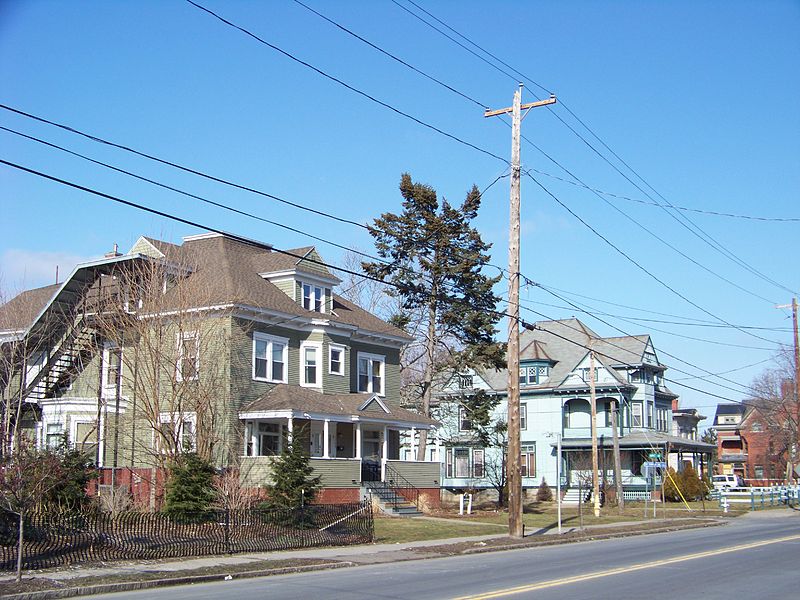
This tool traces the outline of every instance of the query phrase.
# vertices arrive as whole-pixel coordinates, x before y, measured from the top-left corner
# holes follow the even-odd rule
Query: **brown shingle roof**
[[[60,287],[60,284],[52,284],[44,287],[28,290],[22,292],[0,307],[0,331],[18,330],[27,328],[38,314]]]
[[[372,395],[359,393],[327,394],[299,386],[280,384],[275,386],[261,397],[243,408],[242,413],[285,410],[293,410],[324,414],[354,416],[392,421],[398,421],[418,425],[438,425],[438,422],[421,414],[387,404],[388,414],[382,410],[375,410],[372,405],[366,406],[362,411],[361,406]]]
[[[174,257],[180,262],[184,262],[192,267],[192,273],[182,285],[193,286],[195,296],[206,298],[210,304],[237,304],[278,311],[294,315],[329,319],[334,322],[353,326],[366,331],[410,339],[407,334],[359,307],[334,294],[333,314],[318,315],[305,309],[270,282],[258,274],[291,269],[303,270],[302,262],[295,257],[275,252],[266,247],[245,243],[222,235],[186,241],[180,248],[180,254]],[[314,247],[304,247],[287,251],[298,256],[306,256]]]

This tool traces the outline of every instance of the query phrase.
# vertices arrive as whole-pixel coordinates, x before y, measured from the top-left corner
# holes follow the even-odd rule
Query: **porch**
[[[703,476],[703,466],[708,464],[708,459],[715,446],[698,441],[669,435],[661,432],[639,431],[619,438],[620,456],[620,472],[625,498],[643,497],[651,491],[655,482],[670,465],[679,472],[687,462],[697,467],[698,476]],[[578,487],[589,488],[592,484],[591,439],[563,439],[562,444],[562,473],[562,484],[564,488]],[[607,490],[615,486],[612,439],[601,434],[598,440],[598,465],[600,481]]]
[[[238,415],[244,426],[243,454],[241,471],[243,480],[249,486],[260,487],[271,483],[271,463],[280,454],[288,440],[302,444],[310,453],[310,462],[315,474],[321,476],[323,488],[351,489],[358,488],[365,482],[384,482],[393,478],[402,479],[419,488],[439,488],[439,463],[400,460],[400,433],[433,428],[436,422],[416,413],[389,405],[380,397],[374,394],[324,394],[293,386],[276,386],[263,397],[243,409]]]

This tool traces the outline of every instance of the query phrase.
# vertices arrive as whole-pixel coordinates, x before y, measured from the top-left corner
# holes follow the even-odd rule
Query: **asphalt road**
[[[800,513],[776,515],[765,512],[738,519],[726,526],[549,547],[349,568],[295,575],[275,576],[99,596],[94,598],[121,599],[222,599],[227,600],[265,598],[270,600],[310,598],[351,600],[356,598],[391,599],[514,598],[617,600],[647,598],[760,599],[797,597],[800,586]]]

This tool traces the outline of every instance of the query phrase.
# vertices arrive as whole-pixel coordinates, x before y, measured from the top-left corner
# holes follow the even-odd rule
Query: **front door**
[[[381,481],[381,436],[380,431],[374,430],[364,430],[362,433],[362,481]]]

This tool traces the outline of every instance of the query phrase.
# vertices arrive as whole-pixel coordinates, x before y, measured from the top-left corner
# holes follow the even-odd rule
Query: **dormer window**
[[[545,363],[538,362],[522,361],[519,371],[519,381],[520,385],[534,385],[545,382],[549,377],[550,365]]]
[[[302,286],[303,293],[302,300],[302,304],[305,309],[311,311],[321,313],[325,313],[325,292],[324,288],[310,284],[304,283]]]

